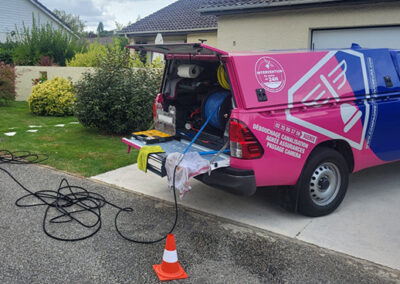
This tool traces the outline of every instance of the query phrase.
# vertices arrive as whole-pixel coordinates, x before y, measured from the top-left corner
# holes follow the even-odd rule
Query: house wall
[[[188,34],[187,38],[187,42],[190,43],[194,43],[199,42],[199,39],[204,39],[208,41],[204,42],[205,44],[210,46],[217,47],[217,32],[211,32],[209,33],[198,33]]]
[[[154,44],[156,36],[144,37],[145,36],[137,37],[139,36],[135,36],[133,37],[129,37],[129,42],[132,44],[139,43]],[[182,43],[186,41],[187,40],[187,36],[185,35],[172,35],[174,36],[163,35],[164,44],[165,43]]]
[[[205,44],[217,47],[217,32],[201,32],[199,33],[192,33],[185,35],[163,35],[164,44],[165,43],[181,43],[186,42],[190,43],[199,42],[199,39],[203,39],[207,40]],[[154,44],[155,40],[155,36],[147,37],[141,37],[136,36],[132,37],[129,37],[129,41],[132,45],[138,42],[144,42],[150,44]]]
[[[17,26],[18,30],[23,29],[23,22],[27,28],[32,26],[32,14],[34,14],[36,20],[43,24],[51,23],[57,27],[62,27],[45,13],[32,3],[28,0],[0,0],[0,42],[4,42],[11,31],[15,31]]]
[[[188,36],[184,35],[163,35],[163,39],[164,43],[182,43],[186,42]],[[145,36],[137,37],[139,36],[135,36],[133,37],[129,37],[128,39],[130,44],[142,43],[149,44],[154,44],[156,36],[144,37]],[[152,52],[147,52],[146,59],[147,57],[146,61],[148,62],[156,60],[157,57],[163,58],[163,55]],[[131,54],[135,53],[135,52],[132,48],[131,50]]]
[[[78,67],[64,67],[42,66],[16,66],[16,73],[17,77],[16,82],[16,101],[26,101],[29,97],[31,93],[32,87],[32,80],[40,77],[42,72],[47,72],[48,79],[52,79],[57,76],[69,79],[73,82],[76,82],[82,78],[84,72],[91,72],[94,68]]]
[[[310,48],[311,36],[312,29],[355,27],[365,27],[391,25],[400,25],[400,2],[393,2],[391,3],[385,3],[324,8],[300,9],[289,11],[278,11],[274,12],[237,15],[221,16],[218,19],[218,48],[229,51],[242,50],[290,49]]]

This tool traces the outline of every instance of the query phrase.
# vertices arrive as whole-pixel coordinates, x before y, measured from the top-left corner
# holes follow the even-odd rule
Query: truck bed
[[[169,141],[155,144],[151,144],[151,146],[159,145],[166,153],[162,153],[150,154],[148,160],[148,170],[149,170],[163,177],[166,175],[165,169],[164,167],[166,158],[168,154],[176,152],[183,153],[186,148],[190,142],[186,140],[182,139],[180,141],[176,140]],[[226,154],[222,154],[216,158],[214,162],[211,166],[211,170],[214,170],[218,168],[227,167],[230,165],[230,156]],[[143,146],[147,145],[146,143],[133,137],[129,138],[123,138],[122,142],[128,145],[128,153],[131,147],[140,150]],[[188,152],[204,152],[213,151],[213,149],[202,146],[195,144],[193,144]],[[210,161],[214,158],[215,154],[210,154],[201,156]]]

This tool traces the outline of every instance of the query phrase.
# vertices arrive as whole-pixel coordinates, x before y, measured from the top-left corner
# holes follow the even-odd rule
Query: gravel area
[[[238,225],[231,222],[180,207],[178,224],[174,232],[176,240],[179,260],[190,278],[171,282],[178,283],[400,283],[400,272],[391,269],[274,234]],[[130,243],[119,236],[114,227],[115,208],[106,205],[102,210],[102,228],[98,233],[89,239],[77,242],[63,242],[48,238],[41,229],[45,207],[19,208],[14,205],[15,201],[26,193],[9,177],[0,170],[0,258],[0,283],[159,283],[151,265],[161,263],[165,242],[149,245]],[[125,234],[133,237],[154,239],[166,233],[174,220],[174,210],[171,204],[127,192],[85,179],[63,173],[40,166],[1,165],[8,170],[24,185],[34,191],[49,189],[57,189],[62,177],[67,178],[70,184],[83,186],[89,190],[102,194],[108,200],[123,207],[134,207],[132,214],[123,214],[118,221]],[[54,234],[73,236],[88,232],[69,224],[49,228]],[[84,215],[84,219],[90,220],[90,215]]]

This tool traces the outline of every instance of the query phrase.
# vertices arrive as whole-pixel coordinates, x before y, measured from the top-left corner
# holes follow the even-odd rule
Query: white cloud
[[[51,10],[58,9],[77,15],[86,22],[87,30],[91,30],[95,31],[100,21],[102,21],[106,30],[111,30],[115,28],[115,22],[126,25],[129,22],[135,22],[139,15],[142,19],[143,18],[172,3],[178,0],[67,0],[69,1],[61,0],[40,0],[45,6]]]

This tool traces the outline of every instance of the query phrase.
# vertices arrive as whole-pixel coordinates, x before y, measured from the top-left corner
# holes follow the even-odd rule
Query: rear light
[[[231,119],[230,122],[229,134],[230,140],[230,150],[231,156],[236,158],[243,159],[256,159],[261,157],[264,152],[262,147],[256,138],[253,134],[248,128],[247,126],[240,121],[235,119]]]
[[[154,101],[153,106],[153,117],[155,120],[157,113],[157,104],[160,104],[162,108],[164,103],[163,95],[161,93],[157,95]]]

